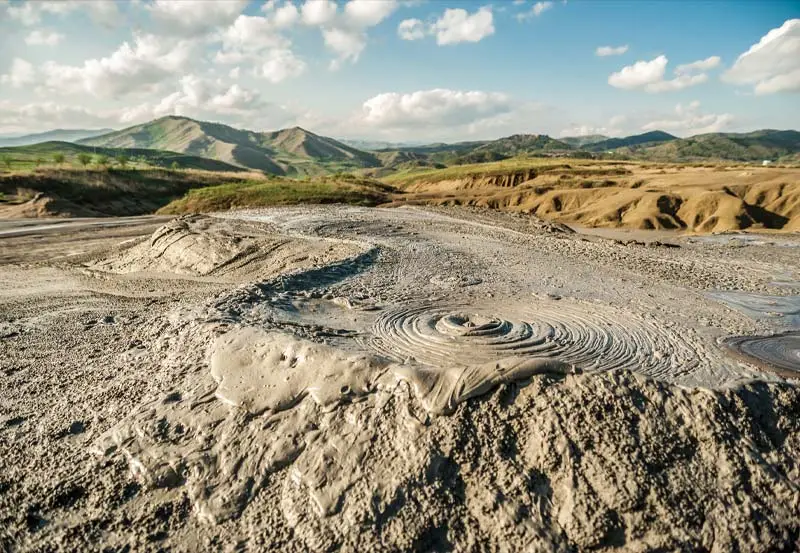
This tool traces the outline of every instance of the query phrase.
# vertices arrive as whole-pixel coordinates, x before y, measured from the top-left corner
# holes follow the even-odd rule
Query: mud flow
[[[307,550],[487,550],[690,549],[759,551],[762,544],[790,549],[798,540],[800,397],[794,382],[799,360],[793,267],[799,249],[765,244],[751,251],[717,242],[684,241],[672,248],[581,235],[564,226],[477,210],[316,207],[234,212],[218,217],[185,217],[168,222],[147,237],[80,260],[74,297],[121,296],[139,320],[124,328],[124,315],[97,319],[84,331],[90,344],[101,331],[117,338],[97,358],[113,380],[125,374],[129,384],[76,402],[70,387],[49,413],[94,412],[93,419],[57,446],[78,470],[38,481],[39,490],[81,487],[68,509],[26,486],[0,493],[0,511],[9,518],[12,505],[26,505],[36,529],[12,521],[7,542],[34,549],[58,543],[115,546],[135,542],[140,549],[194,550],[208,548]],[[21,335],[32,341],[52,322],[30,313],[2,322],[3,343],[14,345]],[[9,399],[5,435],[26,444],[31,410]],[[783,286],[771,285],[774,273],[788,275]],[[157,293],[176,299],[161,305]],[[43,453],[37,466],[50,466]]]

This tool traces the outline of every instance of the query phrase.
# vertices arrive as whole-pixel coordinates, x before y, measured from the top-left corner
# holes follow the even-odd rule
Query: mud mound
[[[123,453],[148,492],[136,501],[160,501],[186,492],[195,517],[216,524],[239,518],[253,525],[249,532],[265,532],[258,517],[250,517],[250,505],[261,493],[273,499],[268,509],[292,532],[285,550],[438,549],[468,550],[477,543],[503,552],[531,547],[551,551],[628,549],[753,550],[792,548],[798,538],[797,511],[800,494],[795,456],[800,452],[800,428],[795,414],[800,407],[800,391],[788,385],[753,384],[722,392],[676,388],[624,372],[569,376],[556,365],[505,366],[501,363],[457,373],[431,367],[434,378],[425,381],[425,369],[392,363],[274,332],[236,327],[223,333],[209,349],[210,373],[192,373],[165,395],[143,405],[98,444],[98,449],[112,455]],[[452,399],[453,416],[432,417],[430,397],[443,392]],[[220,331],[195,327],[190,334]],[[487,371],[501,376],[487,380]]]
[[[328,263],[339,258],[359,253],[360,249],[354,245],[338,241],[322,242],[271,234],[263,225],[196,215],[178,218],[158,229],[148,240],[113,257],[90,265],[90,269],[119,274],[145,272],[163,273],[197,277],[248,278],[263,278],[295,269]]]

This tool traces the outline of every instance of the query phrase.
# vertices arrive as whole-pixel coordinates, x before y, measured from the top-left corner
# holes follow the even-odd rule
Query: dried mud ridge
[[[231,545],[246,549],[382,551],[581,551],[590,549],[743,551],[792,550],[800,544],[800,393],[796,386],[735,359],[709,335],[694,330],[687,313],[672,312],[663,297],[674,288],[653,283],[645,295],[626,273],[612,293],[590,297],[564,286],[562,295],[546,291],[555,268],[577,282],[593,282],[592,272],[580,273],[590,255],[664,256],[667,261],[689,253],[584,240],[546,224],[499,227],[477,217],[466,219],[417,209],[377,210],[332,207],[240,213],[227,218],[186,217],[160,228],[150,240],[87,267],[91,274],[125,276],[159,269],[197,279],[260,281],[230,290],[204,304],[177,307],[146,347],[136,347],[136,368],[158,374],[163,386],[91,443],[98,462],[92,479],[121,478],[115,485],[127,489],[132,479],[143,489],[124,500],[124,524],[107,534],[108,543],[123,543],[155,514],[167,504],[184,513],[152,541],[137,541],[141,549],[193,550]],[[738,346],[778,365],[796,353],[795,335],[760,347],[758,340]],[[715,302],[698,296],[698,314],[734,317]],[[548,264],[535,256],[558,251]],[[128,475],[114,471],[122,462]]]

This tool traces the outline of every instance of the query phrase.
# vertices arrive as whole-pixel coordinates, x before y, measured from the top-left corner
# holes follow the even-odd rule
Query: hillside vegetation
[[[43,168],[32,171],[0,173],[0,217],[72,216],[77,217],[126,216],[152,213],[192,189],[223,183],[242,183],[259,176],[254,174],[187,170],[91,168],[86,170],[71,168]]]
[[[159,210],[158,214],[203,213],[243,208],[301,204],[319,204],[340,203],[367,206],[374,206],[391,201],[392,188],[379,182],[353,177],[320,177],[312,180],[302,181],[279,178],[255,180],[242,183],[230,183],[191,190],[183,197],[172,202]]]
[[[53,141],[28,146],[8,147],[0,148],[0,169],[13,170],[25,170],[43,166],[62,166],[66,164],[82,167],[81,156],[87,162],[87,166],[110,165],[118,165],[124,158],[124,164],[139,167],[150,166],[167,168],[196,169],[211,171],[244,171],[241,167],[235,166],[216,160],[168,151],[147,149],[94,147],[64,142]],[[63,160],[57,161],[59,156],[63,156]]]
[[[800,161],[800,131],[784,131],[764,130],[745,134],[717,133],[700,135],[689,138],[675,140],[637,150],[621,151],[641,159],[659,161],[695,161],[709,159],[760,162],[764,160],[793,162]]]

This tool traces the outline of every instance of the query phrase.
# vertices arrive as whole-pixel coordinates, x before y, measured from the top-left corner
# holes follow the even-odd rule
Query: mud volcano
[[[764,275],[793,272],[774,255],[698,243],[679,248],[644,247],[549,230],[546,225],[492,213],[316,206],[186,218],[171,223],[149,237],[86,262],[69,274],[9,271],[0,293],[34,280],[20,300],[3,304],[15,315],[0,338],[10,355],[0,357],[0,376],[12,392],[0,402],[0,458],[0,550],[130,550],[433,551],[792,551],[800,544],[800,392],[794,382],[760,369],[761,364],[796,367],[798,333],[734,340],[743,356],[734,358],[720,344],[724,336],[762,333],[767,324],[708,297],[708,290],[764,291]],[[77,281],[84,287],[65,299],[39,296],[54,281],[63,289]],[[780,248],[793,267],[800,248]]]
[[[612,308],[564,299],[536,298],[521,298],[516,302],[497,303],[493,305],[419,305],[385,310],[378,318],[373,328],[374,338],[369,341],[370,345],[385,355],[396,359],[411,358],[423,363],[438,366],[456,363],[486,362],[508,356],[555,359],[588,371],[629,368],[654,376],[675,376],[691,372],[704,361],[703,347],[665,325]]]

